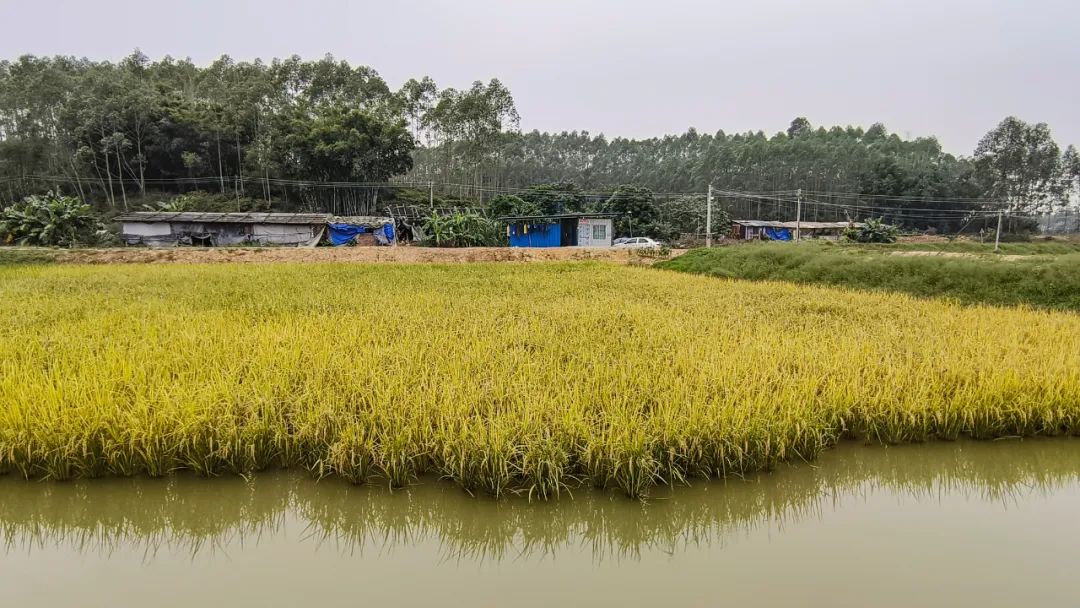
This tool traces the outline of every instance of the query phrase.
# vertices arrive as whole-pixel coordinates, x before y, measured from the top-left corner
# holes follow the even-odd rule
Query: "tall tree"
[[[420,80],[413,78],[409,79],[402,87],[398,93],[398,102],[412,129],[415,141],[420,144],[420,132],[423,127],[424,116],[430,111],[438,94],[438,90],[434,81],[429,77],[425,76]]]
[[[796,117],[791,123],[787,131],[788,137],[793,138],[799,137],[810,133],[812,129],[811,125],[808,119],[804,117]]]
[[[1051,135],[1049,128],[1045,123],[1030,124],[1010,115],[981,139],[975,151],[974,160],[980,178],[984,180],[990,195],[1008,201],[1012,209],[1024,212],[1050,211],[1055,201],[1055,196],[1061,180],[1061,152]]]
[[[615,189],[602,207],[603,211],[617,215],[614,221],[614,230],[616,235],[625,236],[648,234],[657,234],[658,230],[656,224],[659,219],[659,212],[651,190],[642,186],[630,185],[621,185]]]

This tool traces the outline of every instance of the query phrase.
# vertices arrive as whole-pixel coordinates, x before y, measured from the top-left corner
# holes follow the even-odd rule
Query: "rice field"
[[[646,268],[571,263],[435,265],[264,264],[79,266],[0,267],[0,472],[35,479],[152,475],[188,470],[204,475],[245,474],[268,468],[303,467],[315,474],[401,487],[426,474],[451,479],[472,493],[554,498],[582,484],[616,488],[638,498],[655,486],[769,469],[784,459],[810,459],[846,436],[887,443],[959,438],[1080,434],[1080,314],[964,305],[951,302],[778,283],[726,281]]]

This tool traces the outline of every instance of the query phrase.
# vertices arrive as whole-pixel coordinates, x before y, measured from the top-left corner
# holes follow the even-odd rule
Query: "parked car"
[[[614,240],[612,247],[623,248],[658,248],[663,247],[663,244],[651,238],[645,237],[636,237],[632,238],[622,238]]]

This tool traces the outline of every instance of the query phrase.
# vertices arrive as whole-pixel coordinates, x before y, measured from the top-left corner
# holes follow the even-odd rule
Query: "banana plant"
[[[101,228],[101,224],[93,214],[89,205],[84,204],[76,198],[57,195],[50,191],[44,196],[32,195],[0,212],[0,241],[11,242],[21,245],[44,246],[62,246],[69,247],[81,244],[88,244],[94,240],[95,233]]]

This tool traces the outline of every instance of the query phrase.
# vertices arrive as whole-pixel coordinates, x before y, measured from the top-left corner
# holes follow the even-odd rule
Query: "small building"
[[[278,213],[256,212],[222,213],[202,212],[135,212],[122,215],[115,219],[122,224],[123,241],[129,245],[145,245],[151,247],[170,247],[180,245],[211,246],[242,245],[247,244],[296,246],[316,244],[321,239],[330,218],[330,214],[306,213]]]
[[[731,235],[734,240],[765,240],[788,241],[795,240],[797,227],[803,239],[817,238],[835,240],[840,238],[845,230],[850,227],[857,228],[862,227],[863,223],[855,222],[812,222],[744,220],[733,220],[732,224]]]
[[[507,223],[507,233],[511,247],[610,247],[612,243],[614,214],[596,213],[579,213],[536,216],[514,216],[497,218]]]

